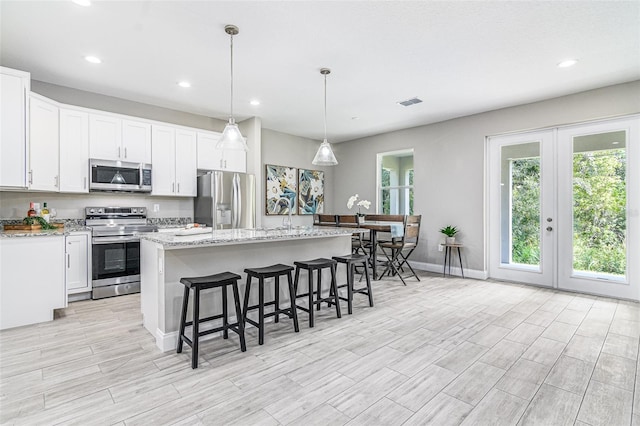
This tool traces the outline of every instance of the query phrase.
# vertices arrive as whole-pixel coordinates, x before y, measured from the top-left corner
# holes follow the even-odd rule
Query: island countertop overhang
[[[337,227],[319,227],[309,226],[307,227],[295,227],[291,229],[273,228],[213,230],[202,234],[186,235],[175,235],[175,233],[139,233],[140,238],[162,245],[165,250],[186,249],[200,247],[206,247],[245,244],[308,239],[332,237],[350,235],[354,233],[367,233],[368,229]]]

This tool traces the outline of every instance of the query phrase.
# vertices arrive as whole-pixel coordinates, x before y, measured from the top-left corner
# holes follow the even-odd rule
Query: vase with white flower
[[[355,194],[348,199],[347,206],[349,209],[353,209],[354,203],[358,208],[357,216],[359,224],[364,222],[365,214],[361,212],[361,207],[367,210],[370,208],[371,202],[367,200],[362,200],[358,201],[359,195]]]

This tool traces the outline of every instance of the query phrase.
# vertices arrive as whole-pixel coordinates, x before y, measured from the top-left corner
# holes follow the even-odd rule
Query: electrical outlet
[[[153,204],[153,212],[159,212],[160,210],[160,205],[158,204]]]
[[[438,251],[441,252],[443,251],[443,246],[444,245],[440,244],[438,246]]]

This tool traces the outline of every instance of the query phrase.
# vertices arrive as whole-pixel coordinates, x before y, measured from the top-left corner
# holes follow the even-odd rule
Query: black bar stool
[[[179,281],[185,285],[181,315],[177,353],[182,353],[183,341],[192,348],[192,369],[197,368],[199,339],[202,336],[223,330],[223,338],[228,339],[228,330],[230,329],[239,335],[240,341],[241,351],[246,351],[246,347],[244,333],[244,327],[237,282],[242,276],[229,272],[221,273],[207,276],[188,278],[183,278]],[[222,296],[222,314],[199,319],[200,297],[200,291],[217,287],[221,288]],[[232,285],[233,290],[237,322],[229,325],[227,315],[227,286]],[[223,318],[223,325],[203,332],[198,331],[200,323]],[[194,290],[193,320],[187,322],[186,320],[190,289]],[[192,340],[185,335],[185,326],[193,325],[193,329]]]
[[[244,296],[243,317],[244,322],[248,322],[258,328],[259,332],[259,344],[262,345],[264,341],[264,320],[266,317],[275,316],[275,322],[278,323],[280,314],[286,315],[293,320],[295,333],[299,331],[298,321],[295,302],[295,292],[291,273],[294,268],[290,266],[281,264],[276,264],[271,266],[260,268],[248,268],[243,271],[247,274],[246,288]],[[281,309],[279,303],[279,277],[286,274],[288,281],[290,307]],[[275,278],[275,286],[274,301],[264,303],[264,282],[265,278]],[[252,277],[257,278],[259,287],[259,300],[257,305],[252,306],[248,306]],[[258,322],[253,321],[247,317],[248,311],[258,309],[259,313]],[[265,315],[264,311],[265,306],[274,305],[274,311]]]
[[[296,267],[295,280],[295,285],[294,283],[296,298],[308,296],[309,304],[308,309],[297,304],[297,308],[309,313],[309,324],[310,328],[314,327],[314,312],[313,307],[315,306],[319,311],[321,307],[321,303],[331,301],[335,304],[337,317],[341,319],[341,314],[339,302],[337,295],[336,276],[336,267],[337,263],[334,259],[320,258],[308,261],[298,261],[294,262]],[[330,268],[331,274],[330,295],[326,298],[322,298],[321,292],[322,286],[321,273],[323,268]],[[300,270],[304,269],[308,271],[309,286],[308,293],[300,294],[297,293]],[[317,271],[317,292],[313,291],[313,271]],[[315,302],[313,297],[314,293],[317,295]]]
[[[368,264],[370,256],[358,254],[350,254],[352,255],[338,256],[334,256],[333,259],[339,263],[345,264],[347,269],[347,283],[337,286],[337,289],[347,287],[347,296],[346,298],[338,296],[339,300],[346,300],[348,303],[348,313],[352,315],[353,293],[367,294],[369,301],[369,306],[374,307]],[[364,266],[364,272],[366,280],[366,287],[358,289],[354,289],[354,281],[355,267],[358,266]]]

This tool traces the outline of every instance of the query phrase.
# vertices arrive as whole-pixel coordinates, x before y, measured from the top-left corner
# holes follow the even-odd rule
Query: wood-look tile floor
[[[258,347],[255,328],[248,328],[248,352],[239,352],[237,337],[233,333],[229,340],[215,339],[202,343],[199,369],[191,370],[189,348],[181,354],[160,352],[141,324],[139,295],[73,303],[53,322],[0,332],[0,423],[5,424],[232,425],[573,425],[640,425],[640,380],[638,354],[640,331],[640,306],[636,303],[554,291],[513,284],[440,277],[423,273],[421,283],[410,279],[406,287],[394,279],[374,283],[375,308],[369,308],[364,295],[356,295],[354,313],[337,319],[333,310],[323,307],[314,329],[309,329],[306,314],[300,313],[301,332],[294,333],[289,319],[267,325],[265,344]]]

